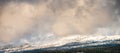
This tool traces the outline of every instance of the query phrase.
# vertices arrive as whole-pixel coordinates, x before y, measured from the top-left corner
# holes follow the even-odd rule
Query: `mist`
[[[51,33],[55,35],[53,36],[58,36],[62,37],[77,34],[83,35],[96,34],[102,34],[101,30],[104,29],[106,29],[103,31],[108,31],[107,33],[111,33],[110,31],[113,31],[113,35],[116,34],[120,34],[119,31],[120,31],[119,26],[120,21],[119,16],[119,10],[120,10],[118,5],[119,5],[118,0],[82,0],[0,0],[0,40],[4,42],[9,42],[13,40],[19,39],[26,36],[28,37],[37,36],[37,34],[41,34],[41,38],[42,36],[43,38],[44,34]]]

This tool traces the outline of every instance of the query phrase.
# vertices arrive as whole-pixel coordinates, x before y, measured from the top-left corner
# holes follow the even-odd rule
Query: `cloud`
[[[3,41],[8,41],[21,36],[22,35],[26,32],[30,30],[34,24],[35,18],[35,17],[39,15],[40,17],[43,13],[44,14],[45,7],[41,5],[40,6],[38,5],[37,7],[33,5],[26,3],[20,3],[10,2],[6,4],[5,3],[0,17],[1,24],[0,25],[0,37],[1,35],[0,39],[5,40]],[[39,10],[39,14],[38,12]]]
[[[116,21],[114,20],[120,19],[113,16],[117,16],[112,12],[115,12],[115,10],[116,9],[112,8],[118,4],[114,5],[114,2],[117,2],[113,0],[94,0],[0,0],[0,4],[2,7],[0,9],[1,12],[0,17],[0,39],[6,42],[9,41],[16,39],[19,37],[24,36],[25,33],[29,33],[29,31],[33,30],[35,25],[37,27],[36,31],[41,31],[39,32],[46,33],[51,32],[55,34],[55,35],[66,36],[64,35],[79,34],[81,35],[86,34],[92,34],[100,27],[104,27],[114,23]],[[38,36],[36,35],[35,35],[33,36]],[[117,22],[118,24],[118,21]]]
[[[53,31],[58,35],[69,35],[75,31],[77,32],[75,33],[82,34],[90,34],[95,32],[93,31],[97,30],[95,29],[101,26],[105,26],[105,25],[110,23],[111,21],[112,14],[111,16],[110,12],[111,14],[110,10],[111,10],[109,5],[113,5],[111,4],[106,4],[105,8],[106,7],[105,9],[103,5],[102,7],[102,5],[108,2],[103,3],[103,2],[99,0],[95,1],[94,2],[90,0],[91,1],[85,0],[80,0],[75,2],[78,2],[74,4],[76,4],[76,6],[72,8],[68,8],[68,10],[67,7],[66,8],[67,10],[63,10],[60,12],[62,12],[57,18],[56,16],[57,21],[56,21],[54,25],[53,23]],[[58,7],[56,8],[60,9],[62,8]],[[58,9],[57,13],[59,11]],[[91,5],[88,5],[89,4]]]

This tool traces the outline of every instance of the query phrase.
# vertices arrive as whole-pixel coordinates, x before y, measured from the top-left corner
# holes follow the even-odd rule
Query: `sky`
[[[26,37],[29,39],[30,37],[34,37],[40,35],[42,35],[39,37],[45,37],[45,35],[51,33],[49,34],[54,34],[54,36],[62,37],[76,34],[83,35],[99,34],[106,35],[120,35],[120,20],[119,16],[120,12],[119,2],[120,2],[119,0],[82,0],[0,0],[0,41],[3,42],[9,42],[15,40],[22,39],[20,38]]]

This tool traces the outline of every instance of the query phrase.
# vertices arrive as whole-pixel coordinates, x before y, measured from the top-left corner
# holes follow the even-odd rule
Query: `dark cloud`
[[[49,0],[0,0],[0,5],[5,5],[5,4],[10,2],[19,3],[25,3],[34,4],[47,2]]]
[[[48,8],[50,8],[53,12],[57,12],[62,11],[76,7],[77,3],[77,0],[53,0],[48,4]]]
[[[43,3],[49,1],[47,0],[12,0],[13,2],[24,3],[22,2],[33,4]]]
[[[0,5],[3,5],[11,1],[12,0],[0,0]]]

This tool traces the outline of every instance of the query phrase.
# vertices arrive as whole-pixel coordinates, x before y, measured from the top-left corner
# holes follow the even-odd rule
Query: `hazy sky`
[[[120,33],[119,22],[120,24],[119,13],[119,9],[120,11],[119,5],[118,7],[120,1],[118,0],[0,0],[0,40],[5,41],[11,41],[11,40],[19,38],[24,36],[27,35],[28,37],[32,35],[34,36],[38,36],[36,35],[40,33],[43,35],[41,37],[48,33],[52,33],[58,36],[66,36],[76,34],[84,35],[85,34],[93,34],[97,33],[96,31],[98,31],[98,28],[106,28],[110,30],[111,31],[109,32],[114,31],[113,34],[120,34],[119,31]],[[98,32],[99,33],[97,34],[101,34],[101,32]],[[105,31],[107,31],[106,29]]]

